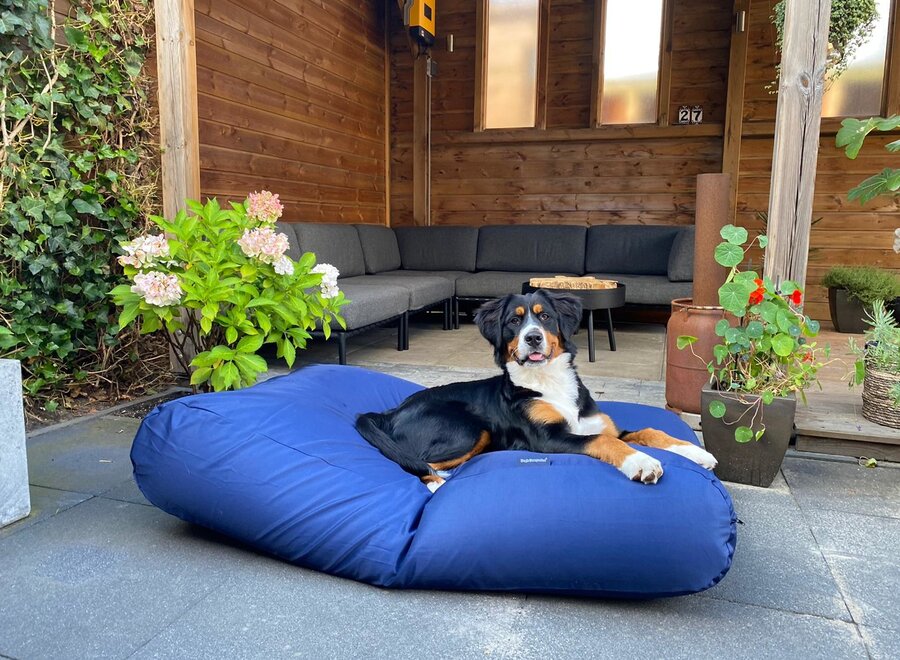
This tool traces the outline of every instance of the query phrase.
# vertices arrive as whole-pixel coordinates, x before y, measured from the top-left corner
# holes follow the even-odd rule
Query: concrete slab
[[[879,558],[900,563],[900,519],[887,517],[870,516],[828,510],[824,511],[807,511],[805,515],[820,547],[826,555],[847,555],[859,557]]]
[[[102,493],[99,497],[118,501],[122,501],[149,506],[152,506],[143,495],[132,477],[118,485]]]
[[[241,565],[256,560],[256,555],[235,549],[192,532],[190,527],[154,508],[94,498],[55,516],[45,524],[36,525],[0,540],[0,594],[0,654],[16,657],[64,658],[126,657],[214,590],[230,573],[240,569]]]
[[[22,392],[21,363],[17,360],[1,359],[0,364],[0,528],[28,516],[31,510],[26,445],[25,425]]]
[[[782,468],[800,506],[804,509],[830,509],[847,512],[900,518],[900,470],[893,468],[866,468],[853,463],[832,461],[810,460],[803,458],[787,458]]]
[[[29,516],[0,530],[0,539],[23,530],[39,522],[43,521],[88,499],[92,495],[81,493],[75,493],[54,489],[45,488],[37,486],[30,486],[31,512]]]
[[[851,621],[840,590],[799,509],[788,494],[777,493],[758,488],[730,488],[737,514],[742,523],[738,527],[738,539],[733,565],[729,573],[719,585],[703,594],[708,597],[843,620]]]
[[[878,559],[829,555],[827,559],[835,578],[840,586],[855,623],[891,630],[900,638],[900,605],[898,605],[898,585],[900,585],[900,563]]]
[[[865,626],[858,626],[863,637],[872,660],[895,660],[900,657],[900,635],[895,631],[884,629]]]
[[[28,457],[31,468],[31,484],[74,492],[87,493],[97,495],[126,481],[133,472],[129,456],[131,444],[140,421],[123,417],[103,417],[41,435],[28,441]]]

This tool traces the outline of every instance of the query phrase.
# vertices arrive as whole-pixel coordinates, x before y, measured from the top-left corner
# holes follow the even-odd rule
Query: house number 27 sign
[[[697,105],[691,106],[683,105],[678,108],[677,123],[682,124],[701,124],[703,120],[703,109],[701,105]]]

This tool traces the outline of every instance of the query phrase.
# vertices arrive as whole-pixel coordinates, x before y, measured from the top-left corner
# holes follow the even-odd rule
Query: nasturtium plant
[[[888,118],[874,117],[865,119],[847,118],[841,122],[841,127],[836,136],[836,146],[844,149],[848,158],[853,159],[857,157],[867,135],[873,131],[893,131],[900,127],[900,114]],[[848,193],[848,200],[857,200],[863,204],[880,195],[900,195],[900,169],[888,167],[862,181]],[[894,153],[900,151],[900,139],[889,142],[885,146],[886,151]]]
[[[312,331],[319,325],[327,339],[333,321],[345,328],[339,309],[347,302],[337,285],[338,270],[327,264],[315,265],[315,255],[305,252],[297,262],[287,255],[289,238],[274,227],[283,210],[277,196],[265,191],[251,194],[246,201],[223,209],[214,198],[202,204],[193,200],[171,220],[156,216],[150,218],[164,234],[143,235],[121,245],[124,254],[118,258],[130,282],[116,287],[109,293],[121,312],[117,321],[121,330],[136,322],[142,334],[162,331],[182,369],[191,374],[191,384],[200,389],[225,390],[251,386],[269,366],[259,352],[265,344],[273,344],[290,367],[294,363],[297,350],[305,347]]]
[[[713,386],[726,396],[744,403],[748,409],[735,429],[735,440],[742,443],[760,439],[765,431],[763,408],[777,398],[796,393],[804,398],[804,390],[817,382],[817,372],[823,365],[821,359],[828,356],[828,348],[819,348],[813,340],[820,330],[819,323],[802,313],[803,293],[794,281],[787,280],[777,284],[755,272],[740,269],[748,250],[756,244],[763,248],[768,242],[763,234],[750,240],[746,229],[727,224],[721,231],[723,242],[715,249],[716,262],[729,269],[725,282],[718,290],[720,306],[739,322],[735,326],[726,318],[717,322],[714,331],[720,342],[713,347],[713,360],[707,364]],[[726,412],[725,403],[715,400],[710,403],[709,412],[713,417],[723,418]],[[697,341],[697,337],[681,336],[675,341],[679,349],[689,347]]]

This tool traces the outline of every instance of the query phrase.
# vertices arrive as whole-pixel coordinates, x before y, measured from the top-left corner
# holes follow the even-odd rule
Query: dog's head
[[[510,362],[533,368],[539,368],[551,362],[563,353],[575,354],[576,348],[571,338],[580,323],[582,308],[580,300],[573,295],[551,292],[542,289],[533,293],[521,295],[511,295],[485,303],[477,311],[475,321],[484,337],[492,344],[496,363],[503,368]]]

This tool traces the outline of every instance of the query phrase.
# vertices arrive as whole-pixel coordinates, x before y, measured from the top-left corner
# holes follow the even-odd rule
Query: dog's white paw
[[[654,458],[642,452],[635,452],[627,457],[618,469],[631,480],[640,481],[645,484],[656,484],[659,479],[663,476],[663,469],[661,463]]]
[[[708,470],[713,470],[717,464],[717,460],[712,454],[698,446],[692,445],[677,445],[667,448],[667,451],[678,454],[692,461]]]
[[[433,481],[426,483],[426,487],[433,493],[434,493],[445,483],[443,479],[440,481]]]

